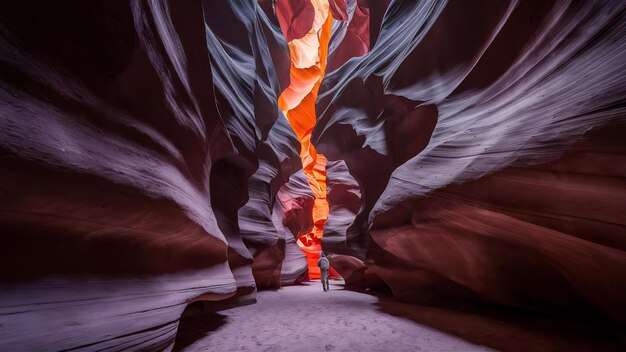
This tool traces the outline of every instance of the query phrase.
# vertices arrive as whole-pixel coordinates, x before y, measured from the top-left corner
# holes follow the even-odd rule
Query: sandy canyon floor
[[[183,341],[178,341],[175,350],[188,352],[205,351],[492,351],[486,347],[472,344],[456,337],[416,323],[410,320],[382,312],[377,304],[379,300],[374,296],[343,289],[343,281],[332,280],[330,292],[323,292],[319,280],[302,285],[285,287],[277,291],[258,292],[256,304],[221,311],[212,314],[213,330],[209,332],[202,332],[202,327],[185,326]]]

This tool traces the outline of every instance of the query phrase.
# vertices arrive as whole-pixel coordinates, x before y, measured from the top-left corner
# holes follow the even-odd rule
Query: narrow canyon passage
[[[219,311],[219,315],[208,318],[200,314],[191,319],[182,320],[174,351],[196,352],[207,351],[382,351],[492,351],[486,347],[472,344],[453,336],[381,311],[375,296],[343,289],[343,280],[331,280],[331,291],[322,293],[320,281],[314,281],[301,285],[284,287],[277,291],[265,291],[257,293],[257,304]],[[223,325],[215,326],[215,320],[219,320]],[[210,326],[216,330],[206,332]]]
[[[0,0],[0,351],[160,352],[181,351],[469,351],[491,349],[505,352],[626,351],[626,86],[626,1],[448,0],[138,0],[72,1]],[[327,275],[317,263],[322,251],[329,262],[332,291],[323,292],[318,278]]]

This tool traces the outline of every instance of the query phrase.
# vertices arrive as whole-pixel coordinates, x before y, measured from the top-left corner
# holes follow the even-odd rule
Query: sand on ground
[[[453,336],[416,323],[410,320],[386,314],[380,311],[377,305],[378,298],[372,295],[344,290],[342,280],[331,280],[331,290],[323,293],[320,281],[315,281],[302,285],[285,287],[275,291],[263,291],[258,293],[256,304],[217,312],[224,317],[225,324],[183,349],[184,352],[211,351],[356,351],[360,352],[373,351],[493,351],[487,347],[473,344]]]

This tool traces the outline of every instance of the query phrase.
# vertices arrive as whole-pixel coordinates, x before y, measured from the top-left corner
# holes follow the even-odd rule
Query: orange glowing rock
[[[317,261],[320,257],[321,245],[319,243],[308,246],[301,246],[302,251],[305,253],[309,269],[309,278],[314,279],[319,279],[321,276],[319,267],[317,265]],[[334,278],[339,278],[341,277],[338,272],[331,267],[329,271],[329,277]]]
[[[284,113],[301,143],[301,156],[304,172],[315,197],[315,201],[312,213],[314,226],[310,233],[299,238],[297,242],[306,255],[309,266],[309,276],[314,279],[321,277],[316,263],[321,249],[321,240],[323,233],[323,228],[329,213],[329,207],[326,197],[326,172],[325,167],[327,160],[323,155],[317,153],[314,146],[310,142],[311,134],[316,122],[315,103],[320,85],[324,75],[328,53],[328,44],[331,36],[332,18],[328,0],[311,0],[315,13],[311,28],[304,36],[292,40],[288,43],[290,51],[291,64],[290,71],[290,86],[284,90],[278,100],[279,106]],[[284,32],[286,38],[290,37]]]

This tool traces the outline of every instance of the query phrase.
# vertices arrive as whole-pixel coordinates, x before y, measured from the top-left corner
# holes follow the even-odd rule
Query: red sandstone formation
[[[622,140],[624,111],[621,107],[626,89],[623,67],[625,26],[617,24],[625,6],[610,2],[579,7],[566,3],[505,2],[496,4],[391,3],[376,43],[363,57],[352,59],[326,76],[317,102],[318,122],[311,141],[331,160],[347,165],[335,175],[328,172],[329,183],[340,186],[329,199],[331,210],[321,245],[336,254],[330,259],[351,287],[389,288],[396,298],[414,303],[452,297],[517,308],[609,320],[619,324],[626,323],[622,307],[626,302],[626,289],[617,278],[625,275],[626,259],[622,238],[626,230],[623,172],[620,161],[626,148]],[[596,61],[601,52],[603,64]]]
[[[0,3],[0,249],[0,350],[170,350],[182,311],[190,302],[203,301],[211,308],[254,302],[256,289],[277,288],[319,275],[315,262],[322,248],[350,288],[388,292],[404,302],[440,302],[451,298],[524,312],[586,320],[609,327],[626,325],[626,222],[625,117],[626,75],[626,5],[618,1],[481,1],[468,2],[360,0],[160,1],[54,2],[25,0]]]
[[[622,191],[626,185],[623,152],[626,148],[623,137],[626,127],[623,123],[591,132],[556,161],[532,167],[511,167],[477,180],[460,185],[452,185],[422,198],[402,203],[375,218],[371,254],[381,265],[374,264],[371,269],[390,287],[396,297],[410,301],[428,298],[434,295],[444,294],[541,311],[550,310],[605,317],[621,323],[626,322],[626,315],[622,307],[626,302],[626,285],[613,278],[626,276],[626,241],[623,236],[626,219],[620,210],[626,203],[626,198]]]
[[[287,42],[303,38],[312,28],[316,13],[316,9],[310,0],[297,0],[295,1],[282,0],[275,2],[274,7],[276,15],[280,24],[281,31],[284,35]]]
[[[306,272],[306,260],[294,250],[294,237],[280,226],[285,214],[274,211],[278,189],[301,167],[296,136],[276,106],[288,68],[279,64],[289,51],[275,20],[252,3],[235,9],[231,3],[198,2],[49,4],[27,1],[2,5],[2,64],[0,138],[3,187],[0,222],[3,246],[9,254],[3,256],[2,287],[2,350],[100,348],[160,350],[172,345],[179,316],[188,303],[197,300],[221,300],[236,295],[248,301],[257,287],[276,287],[296,281]],[[214,22],[228,20],[229,28]],[[240,66],[231,71],[231,62]]]
[[[216,164],[235,153],[213,99],[214,89],[206,45],[204,26],[201,2],[175,2],[156,5],[138,2],[56,4],[28,1],[0,5],[2,78],[0,86],[0,122],[2,197],[0,204],[3,255],[1,300],[2,350],[141,348],[160,350],[173,343],[179,316],[188,302],[198,298],[214,300],[232,296],[237,285],[227,261],[227,240],[212,204],[215,188],[210,187]]]
[[[316,152],[315,148],[310,142],[310,136],[316,122],[315,104],[318,88],[322,81],[326,67],[328,45],[330,38],[333,13],[337,13],[344,18],[345,4],[342,8],[333,1],[323,0],[306,1],[308,6],[312,6],[313,19],[309,25],[307,33],[297,36],[292,34],[295,30],[290,26],[283,25],[283,23],[300,23],[296,17],[301,16],[308,18],[308,13],[304,10],[300,11],[284,10],[284,14],[279,15],[283,32],[288,41],[291,59],[290,74],[290,84],[279,97],[278,103],[301,143],[300,155],[302,160],[302,167],[314,196],[314,202],[312,210],[313,229],[309,233],[301,235],[298,239],[298,243],[306,255],[309,268],[309,278],[320,278],[320,271],[316,264],[321,250],[320,242],[323,232],[324,224],[328,216],[328,203],[326,199],[326,159],[323,155]],[[277,8],[285,7],[290,8],[285,2],[278,2]],[[292,6],[302,2],[288,3]]]

